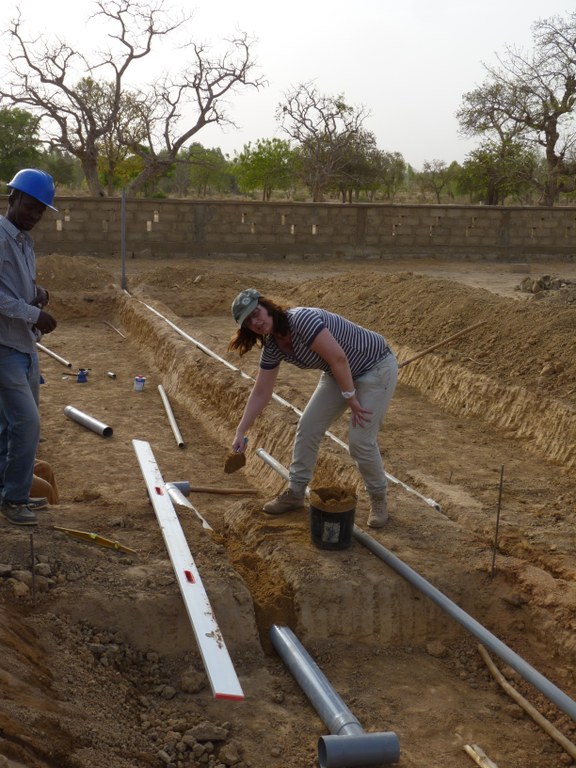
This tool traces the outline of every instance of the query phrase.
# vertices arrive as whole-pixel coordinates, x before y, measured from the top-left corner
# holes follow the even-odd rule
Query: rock
[[[50,565],[47,563],[38,563],[35,567],[36,573],[46,577],[50,577],[52,573]]]
[[[218,759],[227,766],[232,766],[239,762],[241,758],[239,752],[238,746],[232,741],[224,745],[220,750],[218,755]]]
[[[556,367],[554,363],[550,362],[545,364],[542,368],[540,372],[540,377],[545,377],[552,376],[556,374]]]
[[[13,592],[16,597],[24,597],[28,595],[30,591],[28,585],[21,581],[17,581],[16,579],[10,578],[8,582],[12,588]]]
[[[180,688],[182,692],[189,693],[198,693],[206,687],[206,678],[204,674],[200,673],[193,669],[189,669],[182,674],[180,681]]]
[[[440,641],[430,641],[426,646],[426,652],[431,656],[435,658],[444,658],[447,654],[447,650],[444,644]]]
[[[223,728],[207,721],[203,721],[197,725],[187,730],[186,735],[191,736],[199,742],[218,741],[225,741],[228,737],[228,732]]]
[[[18,570],[14,570],[11,575],[15,580],[20,581],[27,585],[29,587],[31,587],[33,578],[31,571]]]
[[[158,758],[165,764],[167,765],[171,763],[171,758],[166,751],[162,750],[159,750],[157,754]]]

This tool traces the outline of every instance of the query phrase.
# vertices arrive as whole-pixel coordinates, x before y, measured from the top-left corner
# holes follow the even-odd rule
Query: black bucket
[[[343,550],[351,546],[355,514],[355,507],[357,499],[355,492],[347,488],[331,488],[319,488],[310,491],[310,526],[312,542],[321,549],[334,550]]]

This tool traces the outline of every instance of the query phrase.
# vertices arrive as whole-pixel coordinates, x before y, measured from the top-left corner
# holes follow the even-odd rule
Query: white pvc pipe
[[[192,343],[199,349],[228,368],[239,373],[243,377],[254,383],[255,379],[222,357],[213,352],[210,348],[203,344],[186,333],[171,321],[154,308],[141,300],[137,299],[144,306],[167,323],[171,327],[180,335]],[[439,511],[441,508],[439,503],[434,500],[423,495],[413,488],[404,483],[394,476],[386,472],[386,477],[393,483],[398,485],[418,497],[428,505]],[[289,408],[300,417],[303,412],[297,408],[286,400],[273,392],[272,399],[284,406]],[[325,435],[331,439],[347,451],[349,451],[349,446],[330,431],[326,431]]]
[[[72,363],[61,357],[49,349],[37,342],[36,344],[37,348],[50,356],[68,368],[72,368]]]
[[[162,385],[158,385],[158,390],[162,399],[168,418],[171,427],[178,446],[181,448],[185,447],[184,441],[179,429],[166,393]]]
[[[72,406],[68,405],[64,410],[65,415],[72,420],[104,437],[112,436],[113,430],[111,427],[86,414]]]

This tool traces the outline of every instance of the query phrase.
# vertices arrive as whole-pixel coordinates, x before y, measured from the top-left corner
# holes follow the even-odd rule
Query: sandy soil
[[[42,343],[70,364],[70,368],[42,352],[42,458],[50,460],[56,472],[63,503],[42,513],[34,533],[3,522],[0,573],[0,768],[140,768],[144,766],[268,768],[305,768],[317,765],[317,741],[329,731],[274,649],[268,633],[273,625],[291,628],[366,732],[395,732],[400,744],[399,766],[457,768],[473,764],[463,746],[476,743],[501,768],[557,768],[574,764],[569,748],[558,739],[576,740],[574,718],[494,653],[493,661],[517,691],[558,730],[554,739],[497,684],[478,650],[479,639],[354,537],[350,547],[332,552],[314,545],[307,512],[271,519],[260,512],[262,503],[285,487],[281,476],[257,453],[260,448],[286,467],[298,416],[315,384],[317,375],[283,367],[275,400],[251,432],[247,466],[231,476],[222,467],[257,364],[257,353],[240,360],[225,351],[233,329],[228,306],[240,288],[255,286],[285,303],[325,306],[384,333],[402,361],[481,320],[484,325],[405,366],[380,439],[390,483],[390,522],[380,531],[366,530],[367,498],[347,452],[344,420],[324,442],[313,486],[354,487],[357,493],[356,526],[411,569],[518,658],[571,700],[575,697],[576,517],[576,264],[519,266],[463,262],[379,262],[129,261],[126,293],[120,289],[120,265],[110,261],[52,255],[38,259],[39,282],[49,288],[58,329]],[[193,491],[188,498],[212,528],[204,528],[192,509],[177,507],[178,515],[245,695],[244,702],[214,698],[160,529],[134,452],[133,439],[149,442],[165,480],[242,491],[228,495]],[[64,416],[68,404],[114,429],[108,438]],[[94,533],[134,550],[126,552],[69,536],[54,526]],[[530,293],[517,289],[521,281],[547,274],[562,279],[553,289]],[[166,390],[185,446],[178,447],[157,386]],[[135,375],[147,376],[143,392],[133,391]],[[88,368],[88,382],[77,383],[77,369]]]

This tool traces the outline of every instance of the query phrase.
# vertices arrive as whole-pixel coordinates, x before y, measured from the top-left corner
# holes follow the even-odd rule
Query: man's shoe
[[[37,520],[35,512],[26,504],[20,504],[8,502],[3,502],[0,508],[0,513],[12,523],[16,525],[37,525]]]
[[[370,528],[380,528],[384,526],[388,520],[387,504],[386,493],[370,495],[370,504],[371,506],[367,524]]]
[[[305,507],[305,496],[296,496],[290,488],[281,494],[275,499],[266,503],[263,507],[264,512],[271,515],[278,515],[298,510]]]
[[[47,509],[49,505],[47,497],[30,497],[28,500],[27,506],[34,511],[39,510]]]

